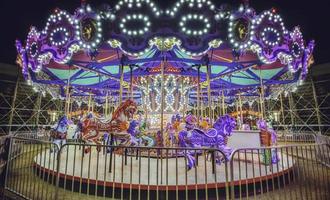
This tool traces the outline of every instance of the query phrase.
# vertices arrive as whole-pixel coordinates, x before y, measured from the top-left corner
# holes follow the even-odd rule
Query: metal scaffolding
[[[329,73],[321,76],[310,76],[299,86],[295,92],[282,93],[277,99],[266,100],[265,105],[266,117],[273,117],[277,113],[277,121],[274,122],[274,126],[277,130],[295,132],[309,132],[326,134],[330,134],[330,78]],[[21,131],[29,131],[36,130],[38,127],[52,124],[55,114],[55,120],[64,113],[65,100],[54,99],[48,94],[43,95],[41,92],[34,91],[32,86],[27,84],[25,80],[21,77],[19,69],[9,77],[4,69],[0,74],[0,133],[5,133]],[[243,104],[243,109],[251,109],[256,111],[260,110],[258,102],[255,102],[251,105]],[[93,104],[94,108],[93,110],[100,113],[104,113],[104,108],[100,105]],[[79,109],[86,108],[84,104],[79,106],[74,101],[71,106],[73,111]],[[227,113],[235,112],[235,106],[227,106]],[[214,110],[221,110],[220,106]],[[17,69],[15,65],[10,67]]]
[[[20,131],[32,131],[37,129],[38,127],[52,124],[53,119],[52,118],[53,115],[58,116],[62,115],[63,105],[63,101],[54,99],[48,94],[43,94],[39,92],[34,91],[33,88],[24,81],[19,72],[15,77],[7,75],[5,71],[1,71],[0,88],[0,133],[4,134],[13,133]],[[14,68],[16,66],[11,66]]]
[[[274,122],[277,130],[281,130],[300,133],[303,132],[309,132],[325,134],[330,134],[330,95],[329,91],[330,81],[329,77],[318,78],[317,80],[311,76],[299,86],[295,92],[282,93],[277,100],[266,100],[266,114],[268,117],[274,115],[274,113],[279,113],[280,119]]]

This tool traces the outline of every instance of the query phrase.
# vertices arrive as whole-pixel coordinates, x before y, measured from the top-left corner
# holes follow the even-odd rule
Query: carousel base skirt
[[[254,160],[234,160],[233,163],[233,173],[230,172],[230,165],[228,164],[228,174],[226,178],[226,172],[225,163],[220,165],[216,164],[214,169],[211,161],[205,161],[207,155],[200,155],[198,159],[198,166],[190,170],[186,171],[186,163],[184,157],[171,158],[155,158],[128,156],[125,162],[125,156],[116,154],[112,154],[111,171],[109,167],[110,163],[110,154],[104,154],[92,149],[92,153],[82,156],[81,151],[74,151],[68,148],[68,151],[63,151],[60,157],[59,174],[57,172],[56,154],[47,150],[39,154],[35,158],[35,165],[36,173],[45,180],[54,180],[54,176],[59,176],[59,186],[73,192],[79,192],[94,195],[121,198],[129,198],[130,194],[134,198],[139,196],[143,199],[149,197],[154,200],[157,197],[174,197],[185,198],[189,199],[194,198],[205,198],[206,192],[209,197],[214,196],[225,197],[227,187],[234,187],[234,191],[236,195],[249,193],[254,194],[254,187],[257,193],[261,192],[262,187],[265,193],[265,189],[267,185],[270,191],[273,189],[272,183],[276,183],[275,188],[288,182],[292,175],[291,171],[294,166],[293,160],[290,156],[285,164],[261,165]]]

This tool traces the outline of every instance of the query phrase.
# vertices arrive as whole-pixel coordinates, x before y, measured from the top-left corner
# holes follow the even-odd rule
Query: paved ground
[[[324,195],[329,195],[330,189],[330,169],[324,167],[311,160],[313,153],[309,148],[300,149],[298,149],[298,154],[295,153],[294,148],[292,152],[294,156],[298,155],[300,158],[294,157],[297,164],[293,172],[295,178],[291,180],[289,185],[287,181],[285,187],[280,183],[280,188],[272,192],[270,191],[266,194],[257,194],[253,197],[253,187],[248,189],[250,195],[249,199],[330,199]],[[54,199],[55,192],[55,188],[52,183],[52,176],[45,176],[45,182],[33,172],[33,160],[41,151],[46,150],[34,145],[26,145],[24,148],[24,154],[16,159],[12,163],[11,168],[13,169],[9,175],[7,186],[10,188],[15,188],[16,192],[23,194],[27,197],[40,200],[49,199]],[[87,199],[104,199],[103,197],[99,197],[73,192],[59,188],[58,193],[59,199],[78,199],[82,200]],[[263,192],[267,192],[267,187],[266,184],[263,188]],[[90,169],[95,169],[95,163],[93,162]],[[74,162],[70,156],[68,158],[68,162]],[[238,194],[240,189],[244,192],[245,188],[238,188]],[[117,176],[122,177],[118,171],[112,174],[118,173]],[[277,180],[274,180],[274,186],[277,186]],[[245,194],[242,193],[241,198],[246,198]],[[142,171],[147,171],[144,165]],[[225,193],[223,191],[219,191],[220,195]],[[199,199],[203,199],[204,193],[203,193]],[[184,166],[179,165],[181,171]],[[271,190],[272,186],[268,185],[269,190]],[[180,195],[179,199],[186,197]],[[83,170],[89,165],[84,165]],[[163,200],[167,196],[163,194]],[[143,174],[143,178],[146,179],[145,174]],[[130,158],[129,161],[128,165],[130,167]],[[204,165],[200,163],[201,168]],[[255,191],[261,191],[260,188]],[[120,194],[121,191],[115,191]],[[116,157],[120,160],[121,159],[121,157]],[[172,170],[171,173],[176,174]],[[127,191],[123,191],[125,194]],[[168,199],[174,199],[172,197]]]

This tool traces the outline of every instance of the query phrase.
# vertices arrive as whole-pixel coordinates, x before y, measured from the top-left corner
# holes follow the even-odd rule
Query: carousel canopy
[[[265,90],[265,95],[271,95],[279,86],[294,84],[305,78],[309,67],[312,62],[312,54],[315,41],[305,42],[299,27],[287,28],[281,16],[273,9],[258,13],[246,3],[237,8],[231,8],[226,5],[216,5],[210,1],[204,0],[179,0],[165,9],[159,8],[156,2],[149,0],[120,0],[114,7],[106,6],[97,9],[91,7],[87,4],[83,4],[72,13],[57,9],[49,17],[42,29],[32,27],[24,43],[16,41],[19,62],[24,76],[29,82],[39,89],[49,91],[54,97],[65,96],[65,88],[70,86],[71,96],[82,97],[92,94],[99,97],[103,97],[107,95],[118,96],[120,84],[121,72],[123,73],[124,96],[129,90],[129,82],[133,83],[134,89],[134,97],[138,99],[142,97],[147,85],[155,82],[163,66],[166,76],[173,75],[177,78],[174,82],[182,81],[183,87],[189,94],[190,99],[196,98],[196,86],[199,80],[202,85],[202,97],[207,88],[207,72],[210,76],[210,87],[213,96],[221,95],[222,90],[225,96],[232,96],[238,93],[247,96],[258,96],[261,85]],[[149,84],[146,77],[151,77]]]

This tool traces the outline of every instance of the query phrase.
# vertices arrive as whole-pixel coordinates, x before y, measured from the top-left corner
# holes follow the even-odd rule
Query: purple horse
[[[206,147],[218,149],[225,154],[225,159],[228,159],[232,151],[229,147],[226,146],[228,136],[231,136],[232,130],[236,127],[236,123],[234,119],[228,115],[226,115],[219,118],[214,124],[213,128],[209,129],[205,132],[196,128],[191,126],[186,119],[186,123],[190,125],[190,126],[186,126],[187,130],[179,132],[179,146],[184,147],[189,147],[193,148]],[[188,170],[195,166],[195,159],[194,155],[195,151],[191,151],[185,155],[187,158],[187,162]],[[216,161],[219,163],[224,159],[219,157]]]
[[[271,146],[272,146],[276,145],[277,141],[277,135],[275,131],[269,126],[265,120],[261,119],[260,118],[257,122],[257,126],[260,130],[264,130],[268,132],[271,136]],[[278,154],[277,149],[273,148],[270,152],[271,154],[271,163],[273,164],[277,164],[275,163],[279,162],[279,158]],[[263,159],[267,160],[266,157],[267,157],[266,152],[268,151],[265,151],[264,156],[265,158]]]

